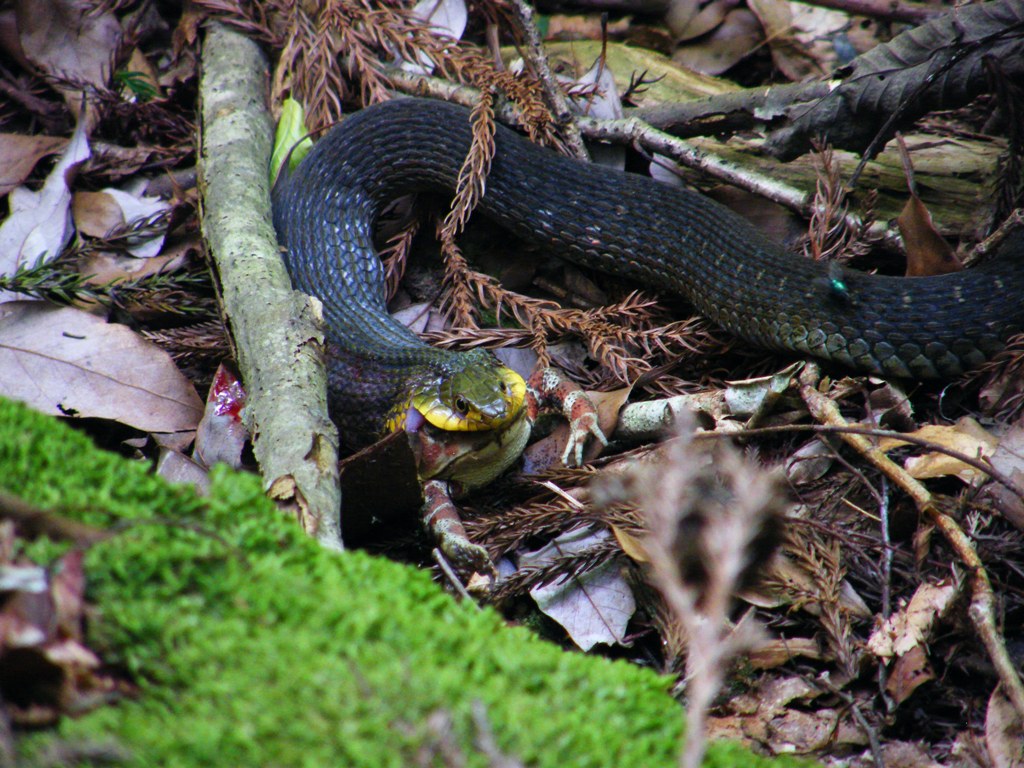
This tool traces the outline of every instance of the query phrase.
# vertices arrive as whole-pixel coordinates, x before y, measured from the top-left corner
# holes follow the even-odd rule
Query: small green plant
[[[138,101],[145,102],[153,100],[158,94],[157,87],[146,73],[139,71],[131,71],[123,70],[114,73],[114,81],[130,92]]]

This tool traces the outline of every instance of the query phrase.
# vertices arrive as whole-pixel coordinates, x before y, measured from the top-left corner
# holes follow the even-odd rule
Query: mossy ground
[[[337,555],[321,550],[264,499],[256,477],[214,471],[211,496],[203,499],[148,474],[146,467],[94,449],[88,438],[57,421],[0,400],[0,486],[34,504],[104,527],[131,520],[117,536],[91,548],[86,559],[88,594],[99,614],[90,621],[88,643],[109,662],[123,666],[140,686],[140,696],[76,719],[65,718],[58,730],[24,737],[20,747],[29,763],[38,749],[54,738],[113,741],[129,749],[137,766],[411,766],[433,738],[426,724],[432,712],[447,710],[455,725],[455,737],[471,767],[489,764],[474,743],[472,702],[482,701],[499,748],[530,766],[674,766],[680,727],[680,708],[666,693],[668,680],[630,664],[566,653],[519,628],[507,627],[497,613],[452,600],[421,571],[356,552]],[[769,765],[731,744],[714,746],[708,765]],[[56,544],[41,542],[31,546],[36,557],[54,557]]]

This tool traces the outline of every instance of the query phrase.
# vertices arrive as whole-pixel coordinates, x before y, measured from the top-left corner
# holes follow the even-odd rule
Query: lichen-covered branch
[[[336,429],[327,416],[325,372],[321,363],[323,340],[320,304],[292,290],[270,223],[268,173],[272,130],[265,103],[266,61],[255,42],[218,25],[209,27],[203,49],[202,108],[202,156],[200,160],[200,187],[203,198],[203,230],[219,277],[223,310],[234,340],[238,362],[248,394],[247,422],[268,495],[294,512],[307,530],[327,546],[341,549]]]

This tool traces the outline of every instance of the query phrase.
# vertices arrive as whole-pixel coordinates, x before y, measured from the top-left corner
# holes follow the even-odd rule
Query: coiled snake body
[[[1024,329],[1024,238],[1016,237],[998,258],[971,270],[936,277],[904,278],[869,275],[791,255],[731,211],[703,196],[639,176],[586,165],[535,146],[509,129],[497,126],[495,155],[478,210],[524,239],[572,261],[680,294],[719,326],[759,346],[811,355],[861,371],[900,377],[949,378],[979,364],[1004,347],[1007,337]],[[274,219],[294,286],[323,300],[330,348],[329,377],[332,415],[356,443],[380,435],[390,414],[422,388],[486,414],[500,427],[508,397],[496,364],[487,353],[445,351],[429,347],[386,313],[383,270],[372,243],[373,226],[382,207],[400,194],[431,189],[452,190],[472,138],[468,110],[451,104],[409,98],[371,107],[353,115],[319,141],[289,179],[275,191]]]

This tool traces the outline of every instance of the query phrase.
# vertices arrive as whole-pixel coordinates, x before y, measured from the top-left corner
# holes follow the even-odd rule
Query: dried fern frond
[[[549,116],[532,76],[498,69],[489,57],[476,48],[436,33],[399,3],[367,4],[334,0],[308,4],[297,0],[260,0],[249,4],[236,0],[197,0],[196,5],[221,21],[256,34],[282,50],[274,75],[274,96],[289,92],[304,103],[311,128],[319,130],[341,119],[345,103],[359,102],[364,105],[386,100],[393,86],[388,72],[400,62],[432,63],[440,76],[485,91],[503,93],[519,107],[523,125],[530,137],[551,141],[554,136]]]

